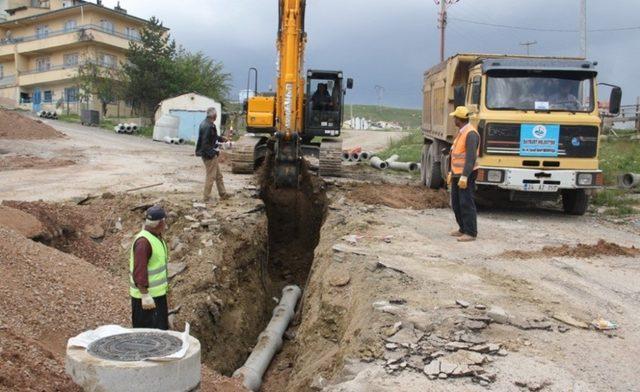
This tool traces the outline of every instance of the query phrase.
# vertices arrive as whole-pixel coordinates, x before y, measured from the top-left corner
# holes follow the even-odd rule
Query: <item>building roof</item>
[[[44,17],[49,17],[54,15],[67,13],[71,10],[75,10],[83,7],[86,9],[91,8],[106,12],[116,16],[122,17],[142,23],[148,23],[148,20],[125,13],[106,7],[92,3],[84,2],[73,6],[64,8],[26,17],[0,22],[0,27],[9,26],[26,22],[36,21],[37,20]],[[168,32],[168,28],[164,27]]]

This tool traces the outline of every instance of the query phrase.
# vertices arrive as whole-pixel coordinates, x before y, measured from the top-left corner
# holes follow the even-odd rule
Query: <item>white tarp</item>
[[[88,348],[90,344],[97,340],[111,336],[130,333],[140,332],[142,330],[126,328],[116,325],[106,325],[93,330],[86,331],[76,336],[69,339],[67,347],[69,348],[73,347]],[[189,342],[190,326],[188,322],[185,327],[185,331],[181,333],[182,346],[180,350],[168,356],[147,358],[146,360],[153,361],[170,361],[180,359],[184,357],[189,348]]]

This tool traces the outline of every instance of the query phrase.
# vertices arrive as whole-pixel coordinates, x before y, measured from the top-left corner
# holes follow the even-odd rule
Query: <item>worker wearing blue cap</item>
[[[167,267],[169,255],[167,246],[162,237],[165,227],[166,212],[159,206],[153,206],[146,211],[144,227],[135,237],[129,257],[130,277],[129,276],[130,285],[129,290],[132,301],[132,328],[148,328],[165,330],[169,329],[167,296],[168,288],[168,276]]]

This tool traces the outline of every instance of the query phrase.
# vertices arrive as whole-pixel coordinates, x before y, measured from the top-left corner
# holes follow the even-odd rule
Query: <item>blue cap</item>
[[[146,211],[145,215],[147,220],[154,221],[158,221],[163,219],[166,217],[166,213],[162,207],[156,205],[151,207]]]

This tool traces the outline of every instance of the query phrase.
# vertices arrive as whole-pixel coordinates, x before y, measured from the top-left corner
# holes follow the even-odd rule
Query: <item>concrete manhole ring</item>
[[[161,357],[173,354],[180,350],[182,346],[182,340],[176,337],[166,333],[156,332],[124,333],[103,338],[91,343],[87,349],[88,353],[95,357],[106,360],[128,362],[139,361],[154,357]]]

